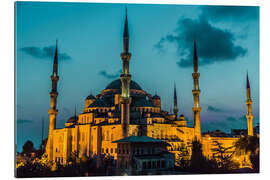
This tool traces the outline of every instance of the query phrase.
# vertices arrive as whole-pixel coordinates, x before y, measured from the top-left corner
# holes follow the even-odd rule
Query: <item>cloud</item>
[[[32,46],[28,46],[30,47],[25,47],[21,48],[22,51],[27,54],[33,57],[40,59],[52,59],[54,57],[55,51],[55,46],[51,46],[43,47],[43,48]],[[66,53],[58,53],[58,58],[60,61],[63,60],[69,60],[72,58]]]
[[[259,18],[259,7],[245,6],[202,6],[200,7],[201,11],[201,16],[202,16],[210,20],[210,21],[217,22],[223,21],[234,22],[238,23],[239,22],[243,23],[248,21],[249,22],[253,20],[258,20]]]
[[[113,79],[117,78],[121,75],[122,71],[121,68],[120,70],[113,74],[110,74],[104,70],[100,71],[99,72],[98,74],[108,79]]]
[[[238,120],[234,117],[230,116],[231,117],[227,117],[226,120],[229,121],[236,121]]]
[[[241,116],[230,116],[223,118],[219,120],[208,122],[206,122],[202,123],[202,128],[205,132],[209,130],[209,131],[218,130],[218,129],[225,132],[230,133],[231,131],[231,129],[241,129],[246,128],[246,119],[245,115]]]
[[[245,120],[246,118],[246,116],[244,115],[240,117],[236,117],[230,116],[225,119],[228,121],[239,122]]]
[[[27,124],[32,123],[34,122],[31,120],[24,120],[18,119],[17,122],[17,124],[24,124],[29,123]]]
[[[223,112],[223,110],[218,108],[216,108],[212,106],[208,106],[207,109],[207,111],[214,112]]]
[[[228,30],[223,29],[215,27],[208,22],[205,18],[201,17],[197,19],[183,18],[179,19],[177,26],[173,33],[169,34],[164,37],[162,37],[159,41],[154,47],[160,53],[164,52],[168,44],[172,44],[176,46],[177,55],[179,59],[177,63],[179,67],[185,68],[193,66],[193,43],[195,39],[197,46],[198,62],[200,66],[216,63],[228,61],[233,61],[242,56],[246,55],[247,49],[235,44],[235,37],[233,33]]]

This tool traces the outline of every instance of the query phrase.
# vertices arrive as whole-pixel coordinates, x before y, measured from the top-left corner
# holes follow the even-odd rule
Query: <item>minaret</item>
[[[178,114],[177,98],[176,86],[174,83],[174,106],[173,110],[175,115],[175,120],[177,120]]]
[[[54,160],[53,155],[53,131],[56,127],[56,117],[58,113],[58,111],[56,107],[57,105],[57,98],[58,94],[57,89],[57,83],[59,79],[58,72],[58,55],[57,40],[56,42],[56,46],[54,59],[53,68],[53,72],[51,76],[52,86],[52,88],[50,94],[51,101],[50,102],[50,108],[48,112],[49,114],[49,129],[48,140],[46,150],[48,155],[48,159],[50,160]]]
[[[248,72],[247,74],[246,81],[246,94],[247,98],[246,102],[247,108],[247,114],[246,114],[248,129],[248,136],[253,136],[253,120],[252,107],[252,103],[250,89],[250,85],[248,76]]]
[[[51,101],[50,102],[50,108],[48,113],[49,113],[50,120],[49,123],[49,133],[50,133],[55,129],[56,123],[56,117],[58,113],[58,111],[56,107],[57,105],[57,98],[58,94],[57,89],[57,83],[59,79],[58,72],[58,53],[57,40],[56,42],[56,46],[54,60],[53,68],[53,72],[51,76],[52,86],[52,88],[50,94]]]
[[[196,48],[196,43],[194,40],[194,52],[193,59],[194,69],[194,73],[192,73],[192,75],[194,82],[194,89],[192,90],[193,98],[193,104],[194,104],[192,109],[194,113],[194,132],[195,138],[199,140],[201,136],[200,121],[200,116],[201,108],[199,102],[200,89],[199,88],[199,81],[200,73],[198,73],[198,60]]]
[[[121,123],[123,132],[122,133],[123,137],[127,137],[128,135],[128,128],[130,121],[130,105],[131,101],[130,92],[130,86],[131,76],[129,73],[129,62],[131,57],[131,53],[129,51],[129,38],[128,23],[127,14],[127,10],[126,8],[126,13],[124,29],[123,40],[123,52],[121,53],[122,65],[122,73],[120,77],[122,85],[122,91],[120,100],[121,108]]]

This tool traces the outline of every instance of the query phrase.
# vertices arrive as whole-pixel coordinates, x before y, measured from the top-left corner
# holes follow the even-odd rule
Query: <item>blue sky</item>
[[[75,105],[81,113],[84,104],[84,100],[91,92],[96,95],[118,76],[121,65],[122,38],[126,6],[128,10],[128,16],[130,36],[130,50],[132,54],[130,65],[130,70],[132,77],[143,89],[152,94],[156,92],[161,96],[163,110],[169,110],[173,102],[173,84],[176,83],[180,113],[187,117],[189,126],[193,124],[192,106],[193,100],[191,91],[193,87],[192,75],[192,42],[196,39],[198,51],[201,95],[200,102],[202,107],[201,118],[201,125],[202,131],[220,129],[227,132],[232,128],[246,128],[246,121],[244,116],[246,112],[245,97],[245,81],[247,70],[249,74],[253,104],[254,124],[259,123],[259,7],[207,6],[177,5],[115,4],[83,3],[16,2],[16,97],[17,143],[19,152],[24,142],[30,138],[38,148],[41,136],[41,121],[44,117],[46,136],[48,129],[48,123],[49,95],[51,83],[50,78],[53,60],[52,53],[54,49],[56,39],[58,39],[60,57],[59,70],[60,79],[58,85],[59,96],[58,103],[59,114],[57,118],[57,127],[61,128],[69,117],[73,115]]]

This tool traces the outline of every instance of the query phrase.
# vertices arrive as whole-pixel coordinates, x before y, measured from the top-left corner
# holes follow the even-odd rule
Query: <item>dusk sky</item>
[[[259,7],[171,5],[109,4],[89,3],[56,3],[34,2],[16,2],[16,117],[17,143],[18,151],[21,151],[23,143],[28,139],[34,142],[36,148],[38,148],[41,140],[41,124],[43,117],[45,125],[45,137],[47,137],[49,120],[48,114],[50,99],[51,82],[50,77],[52,73],[53,57],[56,39],[58,40],[59,54],[59,65],[58,100],[57,105],[59,112],[56,123],[57,128],[62,128],[69,117],[74,115],[75,105],[80,113],[84,106],[84,100],[90,93],[97,95],[112,81],[119,78],[121,67],[122,38],[126,6],[128,10],[128,18],[130,37],[130,50],[132,54],[130,65],[130,72],[133,80],[137,82],[144,90],[153,95],[157,92],[162,101],[162,108],[169,111],[173,104],[173,87],[176,82],[179,111],[186,116],[189,126],[193,126],[193,115],[192,111],[193,101],[192,91],[193,87],[192,66],[193,40],[196,40],[200,75],[199,83],[201,91],[200,102],[202,108],[201,115],[201,128],[203,132],[219,129],[228,133],[233,128],[247,128],[246,117],[246,91],[245,87],[247,70],[249,75],[253,104],[254,126],[259,122]]]

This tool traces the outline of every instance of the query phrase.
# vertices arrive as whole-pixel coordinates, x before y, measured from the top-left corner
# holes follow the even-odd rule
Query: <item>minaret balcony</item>
[[[200,90],[192,90],[192,94],[195,95],[200,95]]]
[[[120,103],[123,104],[131,104],[131,97],[121,97],[120,99]]]
[[[122,54],[121,52],[121,57],[124,62],[124,60],[129,61],[131,58],[131,53],[127,52],[123,52]]]
[[[131,79],[131,75],[129,74],[121,74],[120,77],[121,81],[122,79],[126,79],[130,81]]]
[[[199,79],[200,75],[200,73],[196,72],[192,73],[193,80],[194,79]]]
[[[197,107],[193,107],[192,110],[194,112],[201,112],[201,107],[199,106]]]
[[[246,102],[247,105],[252,104],[252,100],[250,99],[249,98]]]
[[[54,91],[51,91],[50,93],[50,97],[57,97],[58,96],[58,92]]]
[[[55,75],[52,75],[51,78],[52,81],[58,81],[59,80],[59,76]]]
[[[48,114],[56,114],[54,115],[58,114],[58,110],[57,109],[53,109],[51,107],[48,112]]]

